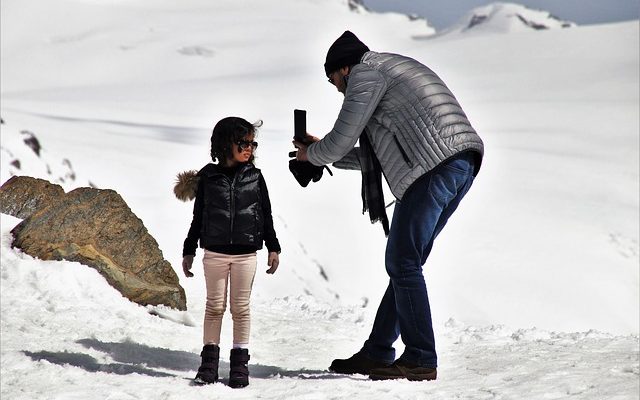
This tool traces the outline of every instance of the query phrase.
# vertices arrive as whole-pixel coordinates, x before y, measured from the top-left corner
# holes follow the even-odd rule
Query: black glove
[[[320,180],[323,174],[323,170],[326,168],[330,175],[333,175],[330,169],[326,166],[315,166],[309,162],[303,161],[299,161],[296,159],[291,159],[289,162],[289,169],[295,178],[302,187],[306,187],[310,181],[316,182]]]

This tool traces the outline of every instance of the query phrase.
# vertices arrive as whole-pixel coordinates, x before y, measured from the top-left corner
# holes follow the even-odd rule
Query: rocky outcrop
[[[181,310],[186,310],[186,296],[171,265],[164,259],[157,243],[144,226],[142,222],[130,209],[119,194],[112,190],[97,189],[85,187],[76,189],[58,197],[56,201],[40,201],[31,214],[12,230],[14,237],[13,246],[21,249],[29,255],[45,260],[63,260],[76,261],[96,269],[105,277],[108,283],[130,300],[142,305],[164,305]],[[29,193],[39,193],[37,188],[25,189],[22,195],[15,194],[7,197],[18,203],[5,207],[4,191],[13,188],[12,192],[17,193],[20,186],[28,187],[33,178],[25,177],[14,177],[0,188],[3,210],[25,209],[19,203],[29,202]]]
[[[0,189],[0,212],[7,214],[23,219],[27,218],[37,210],[58,201],[66,195],[63,188],[57,184],[53,184],[46,180],[24,176],[14,176],[4,183]]]

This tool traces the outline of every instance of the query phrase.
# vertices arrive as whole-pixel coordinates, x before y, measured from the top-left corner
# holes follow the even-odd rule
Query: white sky
[[[635,0],[514,0],[513,3],[519,3],[531,8],[547,10],[559,18],[575,22],[579,24],[591,24],[638,19],[640,14],[640,0]],[[376,11],[395,11],[407,13],[415,13],[427,18],[431,25],[439,30],[447,27],[455,22],[468,11],[473,8],[491,3],[490,0],[385,0],[363,0],[364,4],[369,8]]]

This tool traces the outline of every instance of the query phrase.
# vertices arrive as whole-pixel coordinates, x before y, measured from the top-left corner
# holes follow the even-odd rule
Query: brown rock
[[[59,200],[65,196],[63,188],[57,184],[53,184],[46,180],[25,176],[13,176],[0,187],[0,212],[19,218],[24,219],[40,208],[45,207],[54,202]]]
[[[117,289],[127,298],[141,305],[155,305],[162,304],[181,310],[186,310],[186,298],[184,290],[180,285],[176,273],[164,258],[155,239],[150,235],[140,219],[136,217],[118,193],[112,190],[105,190],[85,187],[76,189],[64,195],[61,201],[53,202],[48,206],[37,210],[13,229],[14,240],[13,246],[21,249],[27,254],[45,260],[63,260],[76,261],[94,268],[104,276],[110,285]]]

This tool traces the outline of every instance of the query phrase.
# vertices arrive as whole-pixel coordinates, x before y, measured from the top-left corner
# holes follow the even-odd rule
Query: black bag
[[[316,182],[320,180],[323,174],[323,170],[326,168],[330,175],[333,175],[332,171],[326,166],[316,166],[306,161],[299,161],[296,159],[291,159],[289,162],[289,169],[295,178],[302,187],[306,187],[310,181]]]

